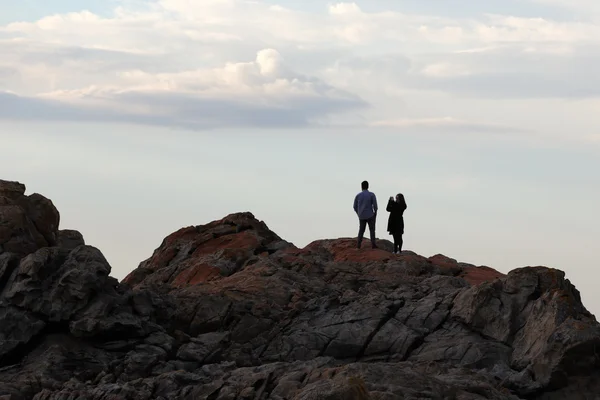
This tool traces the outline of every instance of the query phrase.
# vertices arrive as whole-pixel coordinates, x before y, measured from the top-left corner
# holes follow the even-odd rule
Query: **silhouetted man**
[[[370,184],[366,181],[362,181],[362,191],[355,197],[354,204],[354,210],[357,214],[359,219],[359,230],[357,246],[360,249],[367,223],[369,227],[371,243],[373,248],[377,248],[376,244],[375,231],[376,219],[378,207],[375,194],[368,190]]]

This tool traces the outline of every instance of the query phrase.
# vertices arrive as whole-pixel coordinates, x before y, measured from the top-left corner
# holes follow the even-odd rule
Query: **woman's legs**
[[[395,233],[393,234],[394,242],[394,253],[398,253],[402,251],[402,247],[403,243],[402,233]]]

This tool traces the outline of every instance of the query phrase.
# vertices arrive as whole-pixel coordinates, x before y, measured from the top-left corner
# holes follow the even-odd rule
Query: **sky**
[[[251,211],[283,238],[301,247],[317,239],[355,236],[359,225],[351,206],[363,180],[368,179],[383,209],[388,198],[400,192],[406,196],[404,248],[428,257],[440,253],[464,262],[493,267],[505,273],[515,268],[541,265],[562,269],[581,292],[587,309],[600,314],[599,267],[595,250],[600,236],[600,4],[597,0],[429,0],[375,0],[347,2],[255,0],[101,0],[0,1],[0,179],[17,180],[52,199],[61,213],[61,228],[81,230],[88,244],[101,248],[119,280],[145,260],[168,234],[184,226],[204,224],[234,212]],[[380,212],[376,231],[380,238],[392,238],[385,232],[387,216]]]

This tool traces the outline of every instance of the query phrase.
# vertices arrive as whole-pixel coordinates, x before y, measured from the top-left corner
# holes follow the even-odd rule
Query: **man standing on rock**
[[[360,248],[367,223],[369,227],[371,243],[372,243],[372,248],[377,248],[376,244],[375,231],[376,219],[378,207],[375,194],[368,190],[370,184],[366,181],[362,181],[362,192],[356,195],[354,202],[354,210],[357,214],[359,219],[359,230],[357,247]]]

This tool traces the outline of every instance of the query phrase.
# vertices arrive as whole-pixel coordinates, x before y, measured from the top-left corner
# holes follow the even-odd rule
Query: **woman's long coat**
[[[399,203],[390,199],[386,208],[387,211],[390,212],[388,223],[387,231],[391,234],[404,234],[404,225],[403,214],[407,207],[405,202]]]

